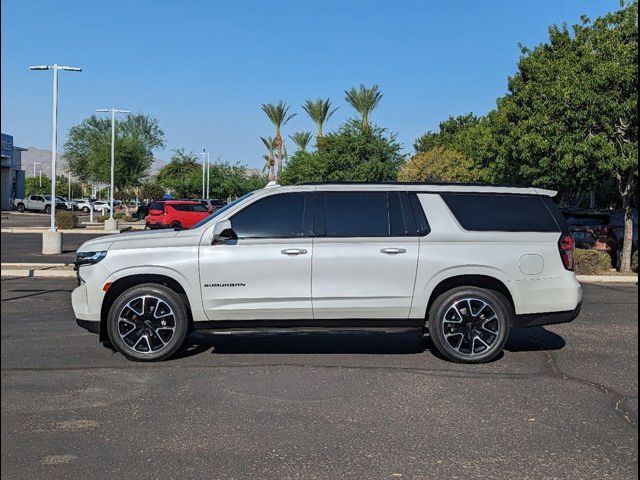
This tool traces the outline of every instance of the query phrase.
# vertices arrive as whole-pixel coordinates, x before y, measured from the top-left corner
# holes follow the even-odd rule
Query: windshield
[[[190,229],[194,229],[198,228],[207,223],[229,209],[250,196],[254,194],[254,192],[249,192],[230,203],[219,209],[210,215],[206,217],[199,222],[192,226]]]

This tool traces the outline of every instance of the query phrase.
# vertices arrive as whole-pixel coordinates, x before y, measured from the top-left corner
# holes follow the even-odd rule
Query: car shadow
[[[181,350],[171,358],[175,359],[186,358],[209,351],[213,354],[356,354],[404,355],[419,354],[430,350],[437,358],[442,358],[432,345],[429,338],[407,333],[297,333],[267,334],[251,333],[217,334],[201,332],[195,332],[188,336]],[[531,327],[533,328],[513,330],[504,349],[511,352],[519,352],[562,349],[566,343],[562,337],[542,327]]]

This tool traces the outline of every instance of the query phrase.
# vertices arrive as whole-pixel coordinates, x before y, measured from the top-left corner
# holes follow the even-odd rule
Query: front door
[[[314,318],[319,319],[408,319],[412,301],[418,258],[419,242],[407,192],[318,192],[314,248],[312,290]]]
[[[311,292],[311,264],[313,244],[310,235],[311,197],[304,193],[280,193],[261,198],[246,206],[230,218],[232,227],[239,239],[222,244],[209,245],[210,239],[204,239],[200,247],[199,261],[203,305],[209,320],[251,320],[312,319]]]

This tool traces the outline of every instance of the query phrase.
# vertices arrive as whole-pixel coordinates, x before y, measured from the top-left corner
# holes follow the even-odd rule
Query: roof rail
[[[281,186],[276,182],[278,181],[272,180],[271,182],[270,180],[264,188],[270,188],[277,187]]]

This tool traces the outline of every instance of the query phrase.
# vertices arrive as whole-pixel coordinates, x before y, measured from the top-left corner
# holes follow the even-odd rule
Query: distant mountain
[[[30,146],[27,150],[22,152],[22,167],[26,172],[27,177],[33,175],[34,162],[40,162],[36,167],[36,175],[41,169],[43,174],[50,176],[51,174],[51,151]],[[56,167],[58,175],[67,175],[67,166],[63,153],[58,153],[57,158],[57,165]],[[162,160],[154,158],[151,168],[151,174],[154,174],[167,163]]]

